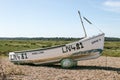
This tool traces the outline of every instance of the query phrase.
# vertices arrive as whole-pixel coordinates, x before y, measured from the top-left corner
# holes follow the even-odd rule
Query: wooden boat
[[[77,61],[82,60],[86,60],[96,58],[98,58],[101,54],[103,50],[104,44],[104,35],[106,34],[102,33],[92,37],[87,37],[87,36],[82,20],[79,10],[78,13],[79,13],[83,28],[85,33],[85,37],[78,41],[77,41],[67,44],[53,47],[41,49],[30,50],[22,51],[9,52],[9,60],[14,63],[23,64],[43,64],[56,63],[60,63],[62,67],[67,68],[69,68],[77,65]],[[87,22],[91,23],[90,21]]]

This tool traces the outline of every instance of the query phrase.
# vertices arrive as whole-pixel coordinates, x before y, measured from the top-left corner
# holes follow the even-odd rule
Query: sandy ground
[[[102,56],[96,59],[88,60],[84,61],[80,61],[78,62],[78,66],[74,68],[70,69],[62,69],[60,65],[43,66],[39,66],[25,65],[16,65],[9,62],[8,57],[0,57],[0,80],[120,80],[120,57],[104,57]]]

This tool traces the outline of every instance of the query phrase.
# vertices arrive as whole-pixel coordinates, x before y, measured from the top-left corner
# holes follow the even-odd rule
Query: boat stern
[[[15,63],[17,62],[16,55],[14,52],[9,52],[9,61]]]

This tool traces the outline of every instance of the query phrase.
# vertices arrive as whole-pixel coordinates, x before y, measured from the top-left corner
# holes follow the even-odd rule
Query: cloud
[[[120,14],[120,1],[116,1],[114,0],[115,1],[110,0],[106,0],[108,1],[104,1],[103,4],[104,10],[115,12],[119,12]]]
[[[120,9],[120,1],[107,1],[103,3],[105,6],[112,7],[119,7]]]

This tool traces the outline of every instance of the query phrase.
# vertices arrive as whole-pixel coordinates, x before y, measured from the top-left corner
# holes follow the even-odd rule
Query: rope
[[[106,56],[106,69],[108,70],[107,58],[107,53]]]
[[[90,24],[96,27],[99,31],[103,33],[104,32],[91,22],[85,17],[82,18]]]

